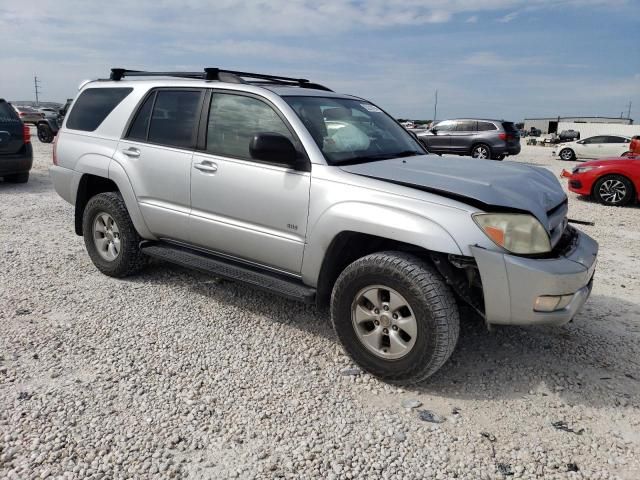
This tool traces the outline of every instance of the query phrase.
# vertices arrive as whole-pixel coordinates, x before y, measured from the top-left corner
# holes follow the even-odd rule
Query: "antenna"
[[[40,85],[37,75],[34,75],[34,84],[35,90],[36,106],[39,106],[39,94],[41,90],[39,89]]]

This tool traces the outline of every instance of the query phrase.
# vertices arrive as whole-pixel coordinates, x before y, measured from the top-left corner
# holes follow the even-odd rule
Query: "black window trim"
[[[125,126],[124,133],[121,137],[121,140],[134,143],[139,143],[153,146],[157,146],[191,152],[196,150],[197,142],[205,96],[207,89],[199,87],[153,87],[143,96],[134,109]],[[157,92],[161,90],[176,91],[195,91],[200,92],[200,98],[198,104],[198,110],[195,116],[196,122],[191,138],[190,146],[186,147],[148,141],[151,120],[157,99]],[[152,114],[148,123],[144,140],[141,139],[129,138],[130,131],[140,111],[145,103],[152,95],[154,96],[150,114]]]
[[[196,151],[200,153],[222,158],[227,158],[252,164],[276,166],[288,170],[302,171],[307,172],[311,171],[311,163],[303,144],[292,126],[277,106],[266,97],[250,92],[229,89],[209,88],[206,93],[200,118]],[[295,169],[281,163],[252,159],[229,155],[223,155],[211,152],[206,150],[207,137],[207,133],[209,122],[209,115],[214,94],[228,94],[253,98],[264,103],[269,106],[280,119],[281,119],[295,141],[294,145],[299,156],[299,165]]]

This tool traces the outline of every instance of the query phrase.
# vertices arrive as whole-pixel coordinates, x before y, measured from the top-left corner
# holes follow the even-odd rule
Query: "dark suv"
[[[508,155],[517,155],[521,150],[519,133],[513,122],[497,120],[467,119],[444,120],[438,123],[428,131],[418,134],[418,138],[425,145],[429,152],[440,154],[455,154],[489,159],[502,160]]]
[[[30,141],[30,131],[28,126],[24,125],[20,118],[11,105],[4,100],[0,98],[0,177],[3,177],[5,181],[15,183],[27,183],[29,176],[29,172],[32,166],[33,157],[32,148]]]

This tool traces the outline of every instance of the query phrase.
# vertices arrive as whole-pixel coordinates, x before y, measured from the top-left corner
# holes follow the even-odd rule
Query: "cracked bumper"
[[[598,247],[597,242],[582,232],[577,231],[577,240],[570,251],[559,257],[546,259],[538,259],[515,256],[489,250],[475,246],[471,246],[482,280],[486,320],[490,324],[517,325],[561,325],[570,321],[582,307],[591,293],[593,275],[596,267]],[[571,301],[563,308],[550,312],[534,311],[535,300],[540,296],[559,296],[572,295]]]

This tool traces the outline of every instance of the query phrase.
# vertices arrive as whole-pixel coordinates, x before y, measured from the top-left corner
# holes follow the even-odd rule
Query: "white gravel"
[[[473,479],[531,478],[640,479],[640,208],[606,208],[570,194],[570,217],[596,221],[597,226],[583,228],[600,242],[601,254],[592,298],[574,322],[562,328],[499,328],[490,333],[473,321],[463,323],[460,343],[450,362],[424,386],[404,390],[388,386],[353,368],[334,337],[325,313],[231,283],[220,283],[199,274],[157,263],[137,277],[120,281],[99,274],[86,255],[82,239],[73,233],[73,209],[55,194],[47,173],[52,148],[35,140],[36,160],[28,185],[0,184],[0,478],[30,479],[57,478],[400,478]],[[548,147],[525,147],[518,159],[544,165],[558,174],[565,164],[551,158]],[[418,419],[424,409],[445,420],[441,424]]]

